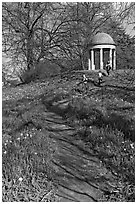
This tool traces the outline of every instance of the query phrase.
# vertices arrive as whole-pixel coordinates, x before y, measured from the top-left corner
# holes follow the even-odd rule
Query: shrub
[[[38,70],[37,70],[34,68],[30,69],[32,70],[27,70],[25,69],[20,72],[19,75],[18,75],[21,81],[21,82],[25,84],[26,83],[30,83],[31,81],[35,81],[37,79],[38,75]]]
[[[39,63],[35,66],[33,67],[29,70],[24,69],[20,71],[19,76],[20,79],[22,83],[28,83],[32,81],[34,81],[38,79],[44,79],[59,74],[60,68],[59,66],[47,60],[44,61]]]

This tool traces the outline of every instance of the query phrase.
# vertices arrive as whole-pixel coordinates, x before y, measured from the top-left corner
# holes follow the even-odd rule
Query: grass
[[[2,170],[3,176],[3,184],[2,188],[3,194],[3,202],[28,202],[32,201],[39,202],[49,202],[57,200],[55,186],[53,186],[54,174],[51,165],[51,161],[53,154],[53,145],[49,137],[49,133],[43,130],[42,119],[37,122],[38,115],[42,114],[43,108],[42,106],[38,105],[36,100],[32,99],[26,99],[7,101],[3,103],[3,146],[2,150],[3,162],[3,166]]]
[[[67,123],[76,129],[76,137],[82,140],[96,155],[102,162],[116,177],[116,191],[110,192],[103,197],[101,201],[115,201],[113,202],[129,201],[133,202],[135,199],[135,194],[134,190],[135,184],[135,147],[134,100],[134,73],[127,71],[116,71],[105,81],[101,87],[95,86],[92,83],[87,85],[79,84],[82,75],[75,74],[64,79],[54,78],[45,83],[41,82],[34,83],[9,89],[4,89],[3,116],[3,201],[9,202],[18,201],[57,201],[56,190],[54,183],[54,171],[52,168],[51,161],[54,154],[54,148],[48,132],[44,128],[44,119],[41,113],[47,108],[62,116]],[[59,102],[64,100],[67,105],[63,107]]]
[[[26,202],[33,201],[49,201],[48,198],[50,192],[53,196],[53,202],[55,198],[54,194],[54,190],[51,183],[47,177],[49,175],[50,171],[48,162],[50,161],[48,157],[49,157],[50,153],[48,151],[48,141],[44,141],[46,137],[41,134],[36,135],[31,138],[31,135],[25,133],[24,139],[18,136],[18,137],[14,142],[10,141],[11,145],[5,144],[3,151],[3,201],[7,202],[20,201]],[[25,137],[29,137],[26,139]]]
[[[88,85],[80,84],[72,88],[70,82],[71,92],[69,89],[69,95],[63,92],[57,94],[49,100],[49,108],[53,110],[58,114],[59,114],[72,126],[77,130],[76,137],[84,141],[86,145],[91,148],[91,149],[102,162],[117,178],[116,187],[117,191],[110,193],[109,191],[108,195],[104,195],[101,201],[115,201],[113,202],[129,201],[133,202],[135,199],[135,132],[134,115],[135,117],[134,108],[134,80],[131,76],[132,73],[121,71],[119,74],[118,70],[116,73],[111,76],[110,81],[108,80],[100,87],[96,87],[89,83]],[[65,98],[68,99],[68,105],[65,109],[61,109],[59,105],[53,106],[54,102],[60,101]]]
[[[118,177],[117,187],[118,191],[110,195],[106,195],[103,201],[132,201],[132,203],[135,199],[134,189],[135,183],[135,146],[135,139],[134,108],[134,92],[133,85],[126,74],[124,81],[124,85],[115,78],[111,82],[111,84],[107,83],[99,89],[89,92],[83,91],[83,95],[78,96],[73,98],[70,103],[69,111],[66,115],[68,122],[73,126],[77,126],[77,137],[81,138],[91,150],[95,152],[97,156],[112,173]],[[118,77],[121,78],[122,74]]]

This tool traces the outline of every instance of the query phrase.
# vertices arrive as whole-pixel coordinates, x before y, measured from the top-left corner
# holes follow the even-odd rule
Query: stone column
[[[95,70],[94,61],[94,49],[92,49],[91,52],[91,61],[92,65],[91,66],[92,70]]]
[[[112,67],[112,49],[110,47],[110,54],[109,52],[110,56],[109,54],[109,59],[111,67]]]
[[[91,70],[91,51],[89,49],[89,53],[88,64],[88,70]]]
[[[103,48],[100,48],[100,69],[103,69]]]
[[[113,62],[113,70],[116,70],[116,50],[114,49]]]
[[[90,65],[91,67],[90,59],[88,59],[88,69],[89,71],[91,69]]]

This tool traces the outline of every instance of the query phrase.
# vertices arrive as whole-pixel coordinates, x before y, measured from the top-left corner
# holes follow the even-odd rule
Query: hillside
[[[134,165],[135,161],[134,157],[135,129],[135,112],[134,114],[135,100],[134,71],[129,70],[125,70],[112,72],[109,77],[104,77],[101,87],[97,85],[97,75],[93,73],[91,74],[85,74],[92,80],[87,84],[82,83],[82,73],[72,73],[62,77],[58,76],[24,85],[13,87],[3,87],[3,121],[2,128],[3,138],[2,142],[3,146],[3,201],[11,202],[16,201],[33,201],[37,202],[46,201],[79,201],[84,202],[89,201],[118,201],[134,201],[135,197],[134,190],[135,178]]]

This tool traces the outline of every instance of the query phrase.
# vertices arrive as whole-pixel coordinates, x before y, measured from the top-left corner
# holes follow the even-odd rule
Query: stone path
[[[57,193],[60,202],[95,202],[99,200],[105,192],[112,191],[110,190],[114,188],[109,184],[113,182],[114,178],[110,172],[104,167],[101,162],[92,151],[88,149],[81,140],[77,138],[75,134],[75,130],[70,127],[65,123],[60,116],[52,112],[44,112],[44,115],[50,136],[56,144],[55,146],[57,147],[56,153],[52,162],[53,166],[55,170],[55,182],[58,187],[58,193]]]
[[[52,162],[52,166],[55,171],[55,183],[58,189],[57,194],[59,198],[59,202],[97,202],[101,198],[103,194],[114,189],[112,185],[115,179],[111,173],[105,168],[101,162],[93,152],[85,146],[84,142],[76,136],[76,131],[67,125],[67,124],[58,113],[58,110],[63,112],[67,105],[68,105],[67,101],[59,101],[51,106],[49,110],[48,106],[44,113],[43,107],[39,104],[40,110],[37,108],[29,111],[29,115],[36,115],[37,124],[42,116],[42,128],[44,125],[46,132],[48,131],[51,139],[54,141],[56,149]],[[23,116],[24,120],[25,119],[26,112]],[[5,100],[9,100],[8,99],[4,97]],[[43,106],[45,107],[45,103]]]

